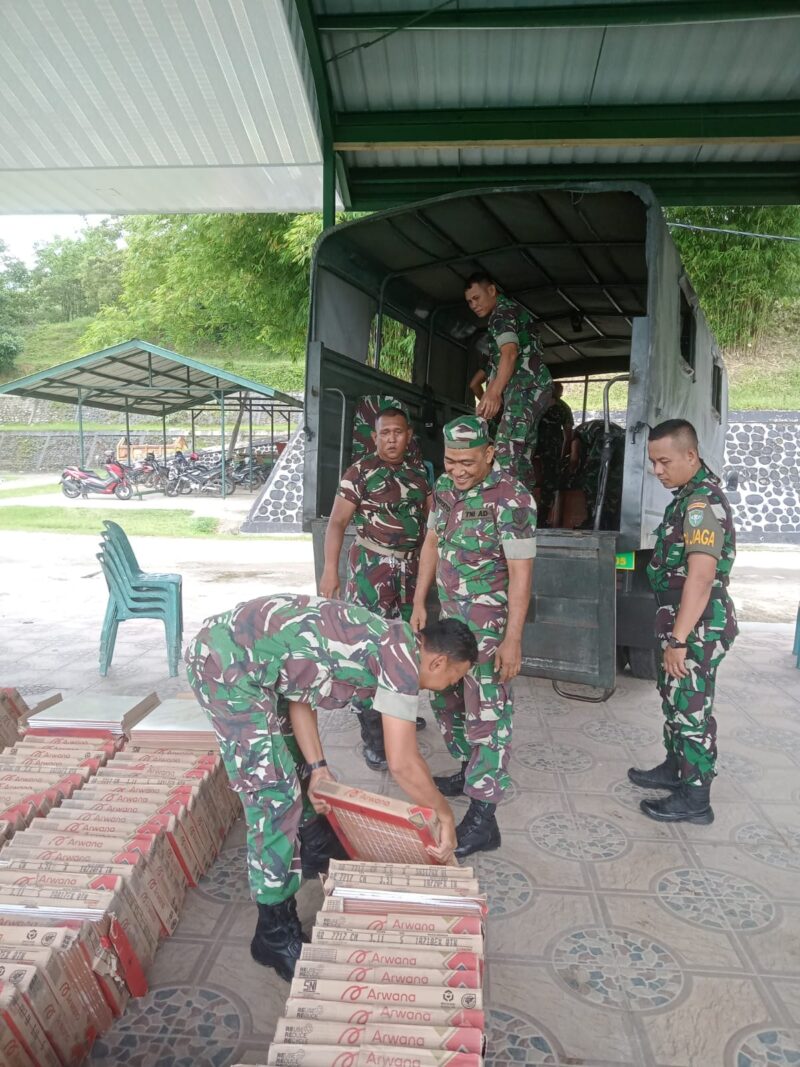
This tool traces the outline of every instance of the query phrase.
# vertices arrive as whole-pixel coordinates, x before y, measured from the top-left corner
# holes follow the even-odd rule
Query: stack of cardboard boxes
[[[332,861],[325,887],[326,899],[316,918],[310,944],[303,947],[284,1012],[267,1055],[267,1064],[271,1067],[402,1067],[483,1067],[485,1021],[483,1003],[484,955],[484,923],[487,907],[471,868]]]
[[[240,809],[216,752],[166,747],[163,733],[154,742],[143,733],[139,744],[120,750],[122,739],[82,725],[70,731],[61,725],[26,735],[0,757],[15,762],[15,770],[43,800],[15,824],[13,838],[0,849],[0,1065],[19,1067],[69,1067],[82,1061],[96,1036],[108,1029],[131,995],[143,995],[147,989],[144,973],[162,939],[176,928],[185,893],[211,865]]]

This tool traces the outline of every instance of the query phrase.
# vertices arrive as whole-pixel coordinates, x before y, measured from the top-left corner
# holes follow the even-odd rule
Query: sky
[[[0,215],[0,238],[5,244],[10,254],[26,263],[31,268],[34,264],[34,244],[46,243],[56,237],[71,237],[77,235],[87,224],[96,225],[108,216],[102,215],[77,215],[60,214],[56,215]]]

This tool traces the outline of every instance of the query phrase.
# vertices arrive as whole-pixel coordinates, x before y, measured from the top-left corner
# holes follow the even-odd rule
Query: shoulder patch
[[[695,528],[699,527],[703,523],[705,509],[704,505],[698,506],[696,505],[688,510],[688,520],[691,526]]]

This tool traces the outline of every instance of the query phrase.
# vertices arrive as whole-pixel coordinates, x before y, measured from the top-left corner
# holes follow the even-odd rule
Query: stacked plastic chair
[[[119,622],[139,618],[158,619],[164,622],[170,676],[177,676],[181,648],[183,627],[182,604],[182,579],[180,574],[143,572],[125,532],[117,523],[105,521],[101,544],[101,552],[97,554],[109,589],[109,599],[102,628],[100,648],[100,675],[105,676],[112,661]]]

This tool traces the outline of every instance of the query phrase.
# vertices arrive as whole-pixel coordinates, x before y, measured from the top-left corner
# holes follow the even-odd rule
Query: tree
[[[122,295],[117,304],[101,313],[83,339],[93,347],[103,347],[137,335],[179,349],[191,351],[200,343],[209,341],[223,348],[229,345],[257,347],[296,356],[303,350],[308,308],[308,271],[314,241],[322,226],[318,215],[188,215],[132,217],[124,221],[123,232],[127,246],[122,273]]]
[[[717,338],[724,347],[742,347],[761,338],[778,304],[800,297],[800,244],[719,233],[694,231],[672,228],[672,235],[679,249],[683,262]],[[668,220],[715,228],[800,237],[800,207],[730,207],[674,208],[666,212]]]
[[[22,262],[8,254],[6,245],[0,240],[0,372],[7,372],[13,368],[17,356],[21,353],[23,345],[17,329],[25,313],[29,272]]]
[[[30,276],[30,304],[37,321],[70,321],[81,316],[94,315],[104,306],[113,304],[120,295],[120,279],[124,253],[120,246],[121,226],[117,220],[106,220],[96,226],[86,227],[77,238],[57,238],[36,248],[36,264]]]

